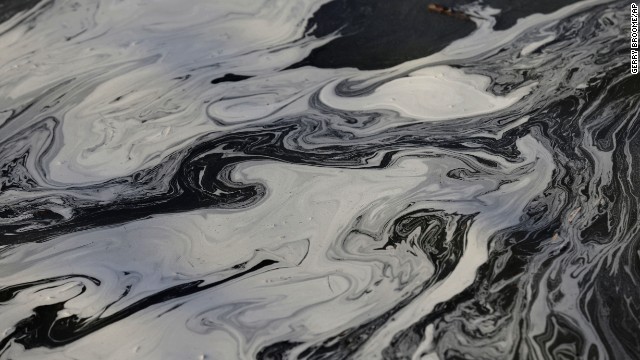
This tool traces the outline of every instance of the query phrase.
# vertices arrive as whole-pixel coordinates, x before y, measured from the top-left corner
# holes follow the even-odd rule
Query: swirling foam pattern
[[[212,1],[126,0],[46,1],[17,13],[0,24],[0,353],[2,359],[640,359],[639,315],[640,79],[628,73],[628,3],[585,1],[521,18],[508,29],[494,30],[499,10],[477,2],[463,6],[477,29],[432,54],[381,70],[293,66],[345,34],[338,31],[320,36],[313,32],[323,0],[254,0]]]

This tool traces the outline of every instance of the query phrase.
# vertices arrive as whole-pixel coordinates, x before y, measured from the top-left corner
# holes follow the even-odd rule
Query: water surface
[[[0,2],[0,202],[0,359],[638,359],[640,352],[638,308],[639,288],[640,80],[629,72],[629,3],[597,1],[524,1],[444,2],[470,17],[466,20],[427,11],[426,1],[216,0],[94,0],[88,1]]]

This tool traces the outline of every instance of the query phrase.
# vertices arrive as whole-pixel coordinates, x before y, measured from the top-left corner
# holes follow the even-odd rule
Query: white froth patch
[[[92,230],[65,236],[46,243],[25,244],[6,255],[0,267],[0,280],[6,284],[29,282],[47,276],[85,274],[101,280],[100,287],[81,279],[64,280],[64,292],[26,292],[6,305],[11,325],[28,315],[34,305],[69,300],[60,315],[107,316],[160,290],[199,279],[209,283],[230,276],[229,268],[245,261],[255,265],[256,250],[279,261],[278,269],[256,272],[199,294],[161,303],[131,316],[60,349],[36,349],[23,352],[19,345],[12,347],[9,354],[17,357],[50,358],[63,354],[71,358],[110,358],[117,359],[196,358],[200,354],[219,359],[254,358],[257,351],[275,338],[290,337],[310,340],[339,328],[345,328],[387,310],[401,297],[408,294],[398,292],[398,280],[391,275],[401,271],[392,262],[385,273],[381,274],[381,263],[390,256],[359,261],[338,261],[327,257],[330,247],[340,246],[339,235],[349,228],[353,218],[373,204],[394,213],[393,201],[418,187],[429,174],[428,159],[406,157],[387,169],[363,169],[349,170],[287,164],[269,161],[242,163],[234,172],[234,180],[244,182],[262,182],[268,187],[268,196],[256,206],[242,211],[204,210],[159,216],[105,229]],[[433,267],[423,253],[408,289],[424,281],[433,274]],[[128,284],[132,286],[125,298],[119,298]],[[104,314],[100,310],[112,302],[116,302]],[[169,308],[184,302],[179,309],[166,313]],[[87,286],[86,292],[78,296],[80,285]],[[369,294],[364,292],[369,288],[375,290]]]
[[[479,75],[466,74],[462,71],[449,66],[442,65],[424,68],[411,73],[409,76],[393,80],[380,86],[370,95],[358,97],[342,97],[337,95],[335,91],[336,83],[323,89],[320,96],[324,103],[338,109],[356,111],[392,110],[405,117],[426,121],[444,120],[486,114],[510,107],[530,92],[533,85],[526,86],[516,90],[505,96],[497,96],[486,91],[491,79],[487,77]]]
[[[58,104],[49,108],[47,114],[37,113],[31,117],[51,115],[61,120],[63,145],[48,166],[48,178],[53,181],[70,184],[98,182],[129,174],[139,169],[156,165],[170,153],[188,145],[193,138],[203,134],[222,130],[206,117],[207,102],[223,97],[225,87],[212,85],[210,81],[229,73],[252,75],[272,74],[304,58],[314,48],[332,40],[332,35],[322,39],[305,36],[305,23],[325,1],[306,0],[293,2],[283,0],[271,1],[258,0],[218,1],[192,0],[189,5],[173,1],[103,0],[85,2],[75,5],[64,2],[53,2],[32,27],[27,23],[19,24],[0,37],[0,104],[24,104],[60,85],[59,90],[40,102]],[[5,131],[8,135],[27,122],[19,121]],[[32,14],[37,10],[31,10],[6,23],[13,23]],[[65,96],[59,103],[55,98],[64,92]]]

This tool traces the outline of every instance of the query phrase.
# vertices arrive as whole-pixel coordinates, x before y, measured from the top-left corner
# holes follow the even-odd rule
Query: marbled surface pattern
[[[428,53],[359,53],[356,22],[319,15],[346,2],[311,0],[90,0],[82,1],[41,1],[1,19],[0,33],[0,359],[640,359],[640,255],[638,225],[640,186],[640,78],[629,74],[628,3],[588,0],[501,19],[510,10],[472,1],[458,6],[472,21],[428,15],[452,28],[451,37],[424,45]],[[381,48],[397,42],[404,32],[386,35],[379,31]]]

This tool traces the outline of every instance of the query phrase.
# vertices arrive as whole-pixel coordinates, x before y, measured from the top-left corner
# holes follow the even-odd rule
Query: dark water
[[[466,20],[427,11],[427,1],[328,1],[113,1],[0,2],[0,325],[0,359],[640,359],[639,311],[640,77],[630,74],[629,3],[596,1],[484,2],[443,2],[470,17]]]

